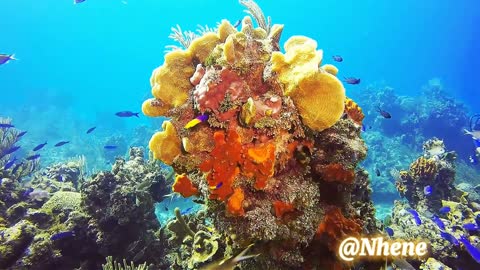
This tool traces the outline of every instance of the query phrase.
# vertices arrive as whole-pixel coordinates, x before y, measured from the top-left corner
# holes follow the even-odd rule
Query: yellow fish
[[[200,123],[205,121],[208,120],[208,116],[207,114],[203,114],[189,121],[184,127],[186,129],[188,129],[193,127]]]

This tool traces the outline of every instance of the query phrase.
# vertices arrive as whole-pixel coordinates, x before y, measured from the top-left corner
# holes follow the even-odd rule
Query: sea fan
[[[256,2],[252,0],[239,0],[239,3],[247,8],[249,10],[244,10],[245,12],[254,17],[254,18],[259,26],[260,27],[264,29],[267,33],[267,34],[270,33],[271,27],[271,19],[269,15],[266,19],[263,12]]]

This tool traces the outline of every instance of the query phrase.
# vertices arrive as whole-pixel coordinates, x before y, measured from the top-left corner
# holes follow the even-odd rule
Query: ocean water
[[[162,64],[166,45],[179,45],[168,37],[172,28],[178,24],[184,30],[195,30],[200,25],[214,26],[224,18],[233,23],[245,16],[244,7],[234,0],[173,1],[151,0],[89,0],[75,5],[70,1],[49,0],[35,1],[1,0],[0,5],[0,54],[15,54],[16,60],[0,66],[0,118],[12,118],[17,129],[28,131],[21,148],[32,148],[41,143],[48,142],[41,164],[45,166],[80,156],[86,156],[89,174],[110,168],[116,156],[126,156],[130,146],[147,147],[151,134],[160,129],[163,118],[151,119],[141,114],[141,102],[151,96],[149,79],[153,70]],[[364,1],[351,0],[293,1],[279,1],[257,0],[264,13],[272,18],[272,23],[285,25],[280,45],[293,35],[304,35],[315,39],[324,55],[323,63],[334,63],[339,69],[338,78],[353,77],[362,78],[359,85],[345,85],[347,96],[351,97],[365,110],[367,131],[363,135],[369,149],[368,157],[362,164],[370,174],[374,183],[373,198],[378,207],[377,216],[382,219],[389,214],[394,199],[400,199],[397,195],[391,196],[394,181],[389,170],[405,168],[422,152],[420,140],[436,136],[445,140],[447,147],[459,153],[459,161],[472,170],[464,174],[463,183],[479,174],[478,167],[471,166],[469,158],[474,150],[469,136],[463,136],[461,130],[468,127],[468,117],[480,112],[479,72],[480,58],[478,51],[480,47],[480,8],[477,0],[450,1],[446,0]],[[422,114],[418,107],[404,105],[413,100],[441,103],[445,100],[423,94],[421,88],[438,81],[452,101],[465,107],[460,120],[441,116],[435,121],[417,123],[420,131],[412,134],[409,128],[401,129],[402,121],[407,121],[409,115]],[[165,201],[157,207],[157,216],[163,225],[173,213],[161,209],[177,206],[185,209],[193,205],[191,201],[181,199],[170,205]],[[384,93],[387,86],[392,88],[395,95],[403,97],[402,110],[392,106],[376,94]],[[379,105],[392,114],[394,121],[385,124],[374,108]],[[140,112],[140,117],[120,118],[114,114],[120,111]],[[399,146],[386,156],[384,144]],[[341,55],[345,61],[336,64],[332,59],[332,55]],[[51,146],[60,141],[71,141],[67,145],[57,148]],[[118,148],[110,152],[104,149],[104,145],[114,145]],[[85,134],[90,127],[97,127],[93,133]],[[420,134],[425,136],[420,139],[415,138]],[[381,176],[375,176],[377,168]]]

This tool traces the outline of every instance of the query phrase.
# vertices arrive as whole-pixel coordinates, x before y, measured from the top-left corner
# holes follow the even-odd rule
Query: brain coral
[[[320,223],[324,224],[330,242],[321,244],[327,249],[340,237],[333,234],[333,216],[342,218],[344,232],[359,231],[361,226],[352,223],[357,217],[351,204],[350,191],[356,180],[355,168],[366,150],[359,136],[359,130],[351,119],[340,119],[345,109],[345,91],[343,85],[333,74],[339,71],[331,65],[319,68],[323,51],[316,51],[317,43],[308,37],[294,36],[285,43],[285,54],[278,51],[278,43],[283,26],[275,25],[268,29],[254,28],[250,17],[244,17],[241,32],[224,19],[215,33],[211,32],[193,40],[188,48],[168,53],[162,66],[156,69],[152,77],[152,91],[155,98],[147,100],[143,110],[147,115],[158,116],[162,113],[172,119],[163,123],[164,131],[154,134],[149,145],[155,157],[172,166],[178,175],[173,190],[187,196],[196,196],[205,201],[206,211],[212,217],[212,224],[219,233],[234,236],[234,245],[245,248],[251,242],[263,243],[265,252],[278,253],[275,257],[257,257],[259,269],[280,269],[311,263],[301,252],[314,240]],[[323,211],[333,203],[339,212]],[[312,172],[312,168],[325,168],[320,173]],[[334,148],[337,154],[325,156]],[[271,243],[286,243],[277,246]],[[350,155],[358,158],[349,160]]]

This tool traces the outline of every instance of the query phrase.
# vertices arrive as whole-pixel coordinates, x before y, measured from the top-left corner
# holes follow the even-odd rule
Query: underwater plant
[[[109,255],[106,259],[106,264],[103,264],[102,267],[103,270],[144,270],[148,269],[147,264],[148,263],[141,264],[137,266],[132,262],[131,261],[129,265],[126,260],[127,259],[123,259],[123,264],[113,260],[114,259],[110,256]]]

